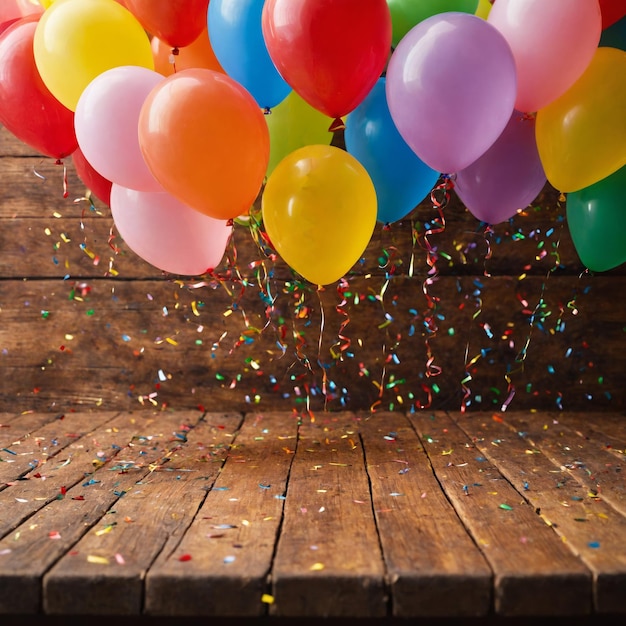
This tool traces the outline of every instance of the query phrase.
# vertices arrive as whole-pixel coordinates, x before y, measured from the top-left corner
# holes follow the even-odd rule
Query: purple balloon
[[[498,30],[485,20],[475,15],[459,12],[444,12],[425,19],[412,28],[401,40],[391,56],[386,73],[386,88],[390,112],[400,134],[421,160],[436,171],[452,174],[470,165],[490,147],[502,132],[513,111],[517,90],[517,76],[514,58],[508,42]]]
[[[515,110],[505,129],[491,147],[473,163],[457,173],[455,184],[456,193],[471,213],[477,218],[490,224],[496,224],[507,220],[519,210],[528,206],[538,195],[545,185],[547,180],[538,152],[535,136],[535,119]]]

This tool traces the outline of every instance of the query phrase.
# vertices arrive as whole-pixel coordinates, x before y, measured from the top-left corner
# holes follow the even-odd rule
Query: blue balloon
[[[356,158],[367,170],[374,184],[378,199],[377,221],[388,224],[398,221],[407,215],[431,192],[439,177],[439,173],[428,166],[417,156],[404,140],[397,129],[389,111],[385,90],[385,78],[381,77],[365,98],[347,117],[344,135],[347,152]]]
[[[210,42],[216,57],[227,74],[249,91],[262,109],[270,109],[282,102],[293,89],[280,75],[268,52],[262,32],[262,13],[264,0],[211,0],[208,7],[207,18],[207,27]]]

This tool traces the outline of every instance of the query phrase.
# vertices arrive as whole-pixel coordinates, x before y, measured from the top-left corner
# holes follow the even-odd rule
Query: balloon
[[[623,0],[599,0],[599,4],[602,18],[602,30],[607,28],[621,19],[626,16],[626,2]]]
[[[151,35],[155,36],[173,48],[178,48],[190,45],[202,32],[206,26],[206,19],[209,0],[124,0],[125,6]]]
[[[603,30],[600,40],[599,46],[616,48],[626,51],[626,17],[625,17]]]
[[[626,213],[622,202],[626,192],[626,167],[622,167],[614,173],[586,188],[567,194],[566,201],[566,216],[569,229],[574,245],[582,263],[592,271],[603,272],[614,268],[626,262]]]
[[[328,129],[332,120],[302,99],[297,92],[291,91],[287,98],[274,108],[270,114],[265,115],[270,137],[270,153],[266,176],[270,175],[280,161],[290,153],[299,148],[314,144],[330,144],[334,136]]]
[[[268,51],[280,74],[305,101],[339,123],[338,119],[353,110],[365,97],[382,73],[389,55],[391,43],[391,16],[385,0],[345,0],[338,2],[331,0],[265,0],[262,16],[262,30]]]
[[[484,153],[503,131],[511,116],[517,88],[515,62],[506,40],[490,23],[474,15],[458,12],[449,12],[430,17],[415,26],[402,40],[391,56],[386,75],[386,92],[390,113],[402,137],[424,163],[442,173],[453,173],[466,167]]]
[[[57,0],[44,13],[38,23],[34,40],[34,52],[36,64],[43,81],[54,96],[68,108],[74,112],[81,93],[94,78],[108,69],[124,65],[135,65],[153,69],[154,65],[149,39],[140,24],[130,12],[114,0]]]
[[[218,59],[228,74],[247,89],[263,109],[271,109],[285,99],[292,90],[291,86],[282,78],[269,55],[263,36],[261,22],[264,0],[212,0],[209,5],[207,20],[209,36]]]
[[[34,0],[2,0],[0,4],[0,34],[6,30],[10,25],[23,18],[30,16],[40,16],[43,12],[44,8]]]
[[[517,68],[518,84],[515,109],[525,112],[535,112],[544,107],[566,91],[577,79],[589,64],[598,45],[601,32],[601,16],[597,0],[578,0],[574,11],[570,0],[496,0],[489,14],[488,22],[501,32],[511,47]]]
[[[110,198],[112,183],[97,172],[87,160],[79,147],[72,153],[72,159],[76,173],[80,179],[85,185],[88,190],[97,198],[106,205],[110,207]]]
[[[479,0],[475,13],[478,16],[484,19],[487,19],[493,3],[489,0]]]
[[[537,149],[535,137],[535,119],[515,110],[505,129],[492,146],[472,164],[457,173],[455,183],[456,193],[471,213],[481,221],[491,224],[496,224],[506,221],[520,209],[527,207],[538,195],[546,184],[546,178]]]
[[[439,173],[423,163],[401,137],[389,113],[385,90],[386,78],[379,79],[374,87],[359,106],[347,116],[345,133],[344,133],[346,148],[367,170],[374,184],[377,195],[377,221],[384,223],[392,223],[404,217],[418,205],[430,192],[439,178]]]
[[[427,18],[437,14],[453,11],[457,12],[476,13],[479,0],[387,0],[391,15],[392,23],[392,44],[395,48],[400,41],[412,27]]]
[[[82,93],[77,104],[74,123],[79,146],[89,162],[105,178],[124,187],[145,191],[164,191],[149,169],[142,155],[137,132],[139,116],[143,103],[152,89],[165,79],[161,74],[147,68],[136,66],[120,66],[104,72],[91,81]]]
[[[172,48],[157,37],[152,37],[151,44],[155,66],[155,70],[165,76],[169,76],[178,71],[193,68],[203,68],[223,72],[224,70],[216,57],[209,39],[207,27],[205,28],[198,38],[188,45],[177,50],[177,54],[173,54]]]
[[[42,81],[37,69],[33,53],[33,44],[38,18],[29,16],[14,23],[0,36],[0,123],[21,141],[37,151],[53,158],[60,159],[72,153],[78,145],[74,130],[74,113],[61,104],[50,92]]]
[[[538,111],[536,117],[536,139],[540,157],[549,182],[557,189],[563,192],[577,191],[593,184],[615,172],[626,164],[626,75],[626,52],[615,48],[599,47],[585,72],[568,91],[546,107]]]
[[[138,124],[139,142],[145,160],[153,175],[167,191],[189,206],[216,219],[231,219],[247,213],[258,195],[263,182],[269,158],[269,133],[262,111],[248,91],[227,75],[207,69],[187,69],[166,78],[150,92],[141,110]]]
[[[111,193],[111,211],[114,223],[119,233],[131,250],[148,263],[166,272],[184,275],[198,275],[216,267],[220,263],[233,228],[225,221],[212,219],[185,205],[166,192],[146,192],[130,190],[113,183]]]
[[[262,217],[267,234],[283,260],[293,269],[313,284],[322,285],[330,284],[345,275],[361,256],[370,240],[376,223],[376,191],[367,171],[355,158],[342,149],[333,146],[311,145],[294,151],[279,163],[267,181],[262,198]]]

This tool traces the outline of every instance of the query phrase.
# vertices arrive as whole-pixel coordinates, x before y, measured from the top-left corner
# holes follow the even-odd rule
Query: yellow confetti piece
[[[274,596],[264,593],[266,594],[262,594],[261,599],[262,603],[269,604],[273,604],[275,600]]]
[[[112,525],[109,525],[95,532],[96,537],[97,536],[100,536],[108,533],[112,531],[113,527]]]
[[[314,563],[310,568],[311,571],[320,571],[324,569],[325,567],[323,563],[317,562],[318,563]]]
[[[88,555],[87,558],[87,562],[97,564],[109,565],[109,561],[106,557],[102,557],[94,555]]]
[[[166,342],[170,344],[175,346],[178,345],[178,342],[173,339],[169,338],[166,338]]]
[[[453,449],[449,449],[451,450],[443,450],[441,454],[445,456],[446,455],[451,455],[453,453]]]

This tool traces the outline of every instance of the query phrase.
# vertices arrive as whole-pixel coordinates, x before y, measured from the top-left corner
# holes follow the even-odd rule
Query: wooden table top
[[[0,414],[0,624],[11,616],[227,617],[340,618],[386,619],[433,618],[518,618],[537,616],[569,619],[626,616],[626,484],[622,470],[626,445],[626,416],[617,414],[545,413],[321,413],[313,422],[289,413],[144,412],[31,413]]]

